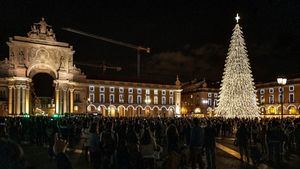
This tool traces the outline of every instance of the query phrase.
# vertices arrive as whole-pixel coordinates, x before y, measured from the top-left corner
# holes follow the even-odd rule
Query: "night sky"
[[[2,60],[8,56],[8,48],[5,43],[11,35],[26,35],[33,23],[39,21],[41,17],[45,17],[47,24],[52,25],[58,41],[67,42],[75,47],[74,61],[84,63],[101,64],[104,60],[107,64],[123,67],[121,72],[108,71],[103,75],[101,71],[94,68],[78,66],[91,78],[106,79],[132,79],[136,74],[136,52],[132,49],[127,48],[67,32],[60,28],[69,27],[117,40],[151,48],[151,54],[142,53],[141,66],[142,79],[154,79],[170,83],[174,83],[177,73],[183,81],[205,78],[211,80],[221,80],[230,39],[235,23],[234,17],[238,11],[241,18],[240,23],[243,29],[254,78],[256,82],[273,80],[279,75],[291,75],[300,73],[300,54],[299,50],[300,14],[299,0],[230,0],[222,1],[218,0],[196,1],[191,0],[181,1],[152,1],[140,0],[135,3],[131,1],[94,1],[88,0],[80,2],[72,1],[36,1],[28,0],[24,1],[0,0],[0,56]]]

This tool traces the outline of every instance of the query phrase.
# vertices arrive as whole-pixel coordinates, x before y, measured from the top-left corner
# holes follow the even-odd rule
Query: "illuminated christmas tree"
[[[220,90],[220,94],[218,102],[218,106],[216,109],[216,116],[219,116],[229,118],[233,118],[237,117],[240,118],[255,117],[259,116],[259,110],[256,97],[256,93],[249,61],[241,28],[238,23],[239,17],[237,13],[236,19],[237,23],[234,28],[232,37],[231,38],[230,45],[227,58],[226,57],[224,72]]]

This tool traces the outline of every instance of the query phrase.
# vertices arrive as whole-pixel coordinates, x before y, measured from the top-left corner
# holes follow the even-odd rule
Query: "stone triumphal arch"
[[[31,105],[32,101],[30,84],[32,81],[33,76],[39,73],[46,73],[52,76],[54,80],[55,90],[55,113],[60,113],[73,112],[74,94],[74,90],[77,88],[76,83],[85,82],[86,77],[73,63],[73,58],[74,50],[68,43],[58,42],[51,26],[47,24],[43,17],[40,22],[33,24],[30,32],[27,33],[27,37],[17,36],[11,37],[7,43],[9,50],[9,58],[1,61],[0,68],[1,79],[0,84],[8,86],[8,99],[7,114],[12,115],[27,114],[31,112]]]

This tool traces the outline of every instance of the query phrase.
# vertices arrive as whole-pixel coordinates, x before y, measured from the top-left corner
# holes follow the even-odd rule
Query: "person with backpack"
[[[112,129],[112,121],[111,123],[110,121],[106,123],[106,127],[104,131],[100,133],[100,141],[102,153],[102,168],[109,169],[113,168],[115,166],[113,166],[115,159],[114,161],[114,156],[117,145],[118,140],[117,135]]]

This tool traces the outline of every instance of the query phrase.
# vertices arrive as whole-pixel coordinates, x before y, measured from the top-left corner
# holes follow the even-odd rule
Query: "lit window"
[[[114,103],[115,99],[114,101],[114,94],[110,94],[110,103]]]
[[[269,88],[269,93],[274,93],[274,88]]]
[[[294,91],[294,86],[292,85],[289,86],[289,91]]]
[[[292,103],[294,102],[294,93],[290,93],[289,96],[289,102]]]
[[[128,91],[128,93],[133,93],[133,88],[129,88]]]
[[[119,88],[119,93],[124,93],[124,88],[122,87]]]
[[[173,97],[170,97],[169,100],[169,104],[174,104],[173,99]]]
[[[158,95],[158,90],[156,88],[154,91],[154,95]]]
[[[158,104],[158,97],[156,96],[154,96],[154,104]]]
[[[271,95],[269,97],[269,103],[272,104],[274,103],[274,97],[275,96]]]
[[[162,90],[162,95],[166,95],[166,90]]]
[[[100,92],[105,92],[105,87],[104,86],[100,86]]]
[[[283,98],[281,93],[280,95],[279,93],[278,98],[279,103],[282,103],[283,102]]]
[[[146,104],[150,104],[151,102],[150,96],[146,96],[145,101]]]
[[[131,104],[133,103],[133,96],[132,95],[128,95],[128,103]]]
[[[162,104],[166,104],[166,97],[164,95],[162,98]]]
[[[139,94],[137,97],[137,104],[141,104],[142,102],[142,98]]]
[[[190,98],[193,98],[193,95],[190,95]]]
[[[265,93],[265,89],[260,89],[260,94],[264,94]]]
[[[94,92],[94,86],[89,86],[89,90],[90,92]]]
[[[114,87],[110,87],[110,92],[113,93],[114,93],[115,89]]]
[[[90,100],[88,101],[93,102],[94,102],[94,93],[90,93],[89,96],[89,97]]]
[[[124,103],[124,98],[123,94],[120,94],[119,97],[119,103]]]
[[[147,95],[150,94],[150,89],[146,89],[146,93]]]
[[[208,97],[212,97],[212,93],[208,93]]]
[[[217,99],[215,99],[214,102],[214,107],[218,106],[217,105]]]
[[[138,88],[137,90],[137,94],[142,94],[142,89]]]
[[[100,94],[100,103],[105,103],[105,95],[104,94]]]
[[[208,106],[211,106],[212,104],[212,100],[210,99],[208,99]]]
[[[266,103],[265,102],[264,96],[260,96],[260,103],[262,104]]]
[[[169,92],[171,96],[173,95],[173,91],[171,89]]]

